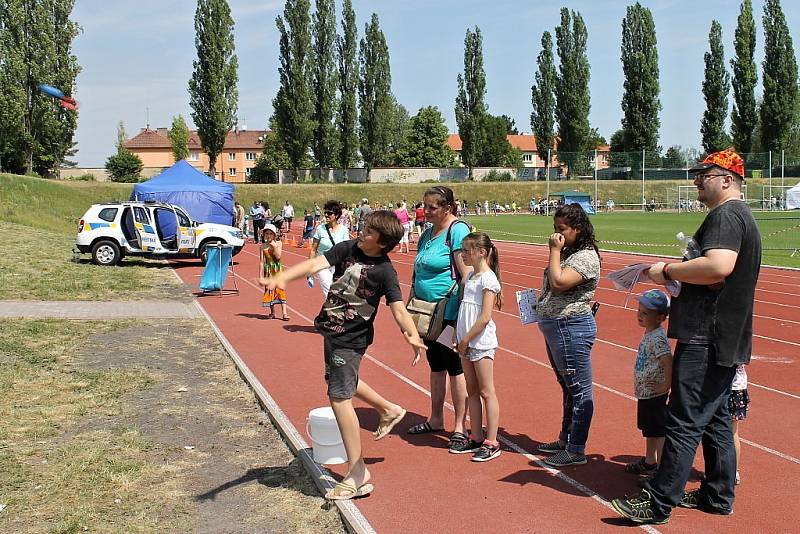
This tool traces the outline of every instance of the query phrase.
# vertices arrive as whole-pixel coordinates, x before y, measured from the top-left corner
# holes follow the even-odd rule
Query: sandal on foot
[[[275,318],[274,313],[270,313],[265,316],[266,319],[273,319]]]
[[[353,485],[348,483],[340,482],[325,494],[325,498],[329,500],[347,500],[368,495],[374,490],[374,486],[368,482],[357,488]]]
[[[291,319],[287,316],[281,318],[282,321],[288,321]]]
[[[388,417],[381,416],[378,427],[374,433],[373,433],[375,441],[379,440],[388,435],[397,424],[404,418],[407,413],[406,409],[402,409],[401,413],[396,416],[386,416]]]
[[[411,427],[406,432],[413,435],[429,433],[436,432],[440,432],[444,430],[443,428],[433,428],[427,420],[426,422],[415,425]]]
[[[470,441],[468,436],[461,432],[454,432],[449,439],[447,444],[447,448],[450,449],[458,448],[462,447]]]

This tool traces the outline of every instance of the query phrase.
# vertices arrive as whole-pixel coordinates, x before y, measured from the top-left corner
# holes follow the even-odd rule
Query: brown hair
[[[397,217],[393,212],[384,210],[372,211],[364,217],[364,225],[369,227],[378,232],[379,236],[378,243],[384,247],[384,253],[387,254],[397,246],[404,234],[404,230],[402,225]]]
[[[463,238],[461,244],[462,250],[468,250],[472,248],[477,248],[486,252],[487,256],[487,263],[495,275],[502,288],[502,285],[498,250],[487,234],[480,232],[472,232]],[[495,295],[495,305],[499,311],[502,309],[502,289]]]
[[[436,203],[440,206],[448,206],[451,213],[457,216],[453,190],[448,187],[442,186],[435,186],[430,188],[424,193],[423,197],[434,196],[438,197]]]

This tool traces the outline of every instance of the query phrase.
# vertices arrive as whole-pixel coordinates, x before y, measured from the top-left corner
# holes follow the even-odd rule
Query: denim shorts
[[[325,379],[328,385],[328,397],[335,399],[351,399],[355,394],[358,383],[358,374],[361,361],[366,349],[357,349],[338,347],[331,343],[328,338],[324,338]]]

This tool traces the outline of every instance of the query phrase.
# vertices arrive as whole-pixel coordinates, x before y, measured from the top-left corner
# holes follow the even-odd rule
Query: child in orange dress
[[[266,224],[262,232],[263,242],[259,256],[259,271],[261,276],[269,278],[275,275],[283,269],[281,261],[282,251],[282,244],[278,237],[278,229],[272,224]],[[288,321],[289,317],[287,311],[287,298],[285,289],[279,288],[273,289],[265,289],[262,301],[262,307],[270,307],[270,312],[267,317],[271,319],[275,318],[274,311],[274,306],[280,304],[282,311],[282,321]]]

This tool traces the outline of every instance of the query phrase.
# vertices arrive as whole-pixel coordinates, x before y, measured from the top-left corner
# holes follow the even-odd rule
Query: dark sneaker
[[[552,442],[540,445],[537,449],[539,452],[551,454],[557,453],[564,450],[566,446],[557,440]]]
[[[481,442],[477,442],[471,439],[459,442],[455,442],[449,447],[449,453],[456,454],[475,453],[481,448],[482,444]]]
[[[474,454],[471,461],[476,462],[483,462],[488,461],[495,458],[501,454],[501,450],[500,443],[490,444],[486,440]]]
[[[652,476],[643,476],[638,479],[636,483],[638,487],[643,488],[654,479],[654,475],[650,475]]]
[[[684,493],[678,505],[679,507],[691,509],[698,509],[704,512],[719,515],[730,515],[734,512],[730,509],[724,509],[712,506],[705,498],[700,488],[698,488]]]
[[[543,461],[546,464],[555,467],[561,467],[573,465],[579,465],[586,464],[587,462],[585,455],[577,453],[571,453],[566,450],[562,450],[553,456]]]
[[[623,517],[637,524],[663,524],[669,522],[669,516],[656,517],[653,513],[651,495],[647,490],[643,490],[639,495],[631,497],[627,496],[621,499],[613,499],[611,502],[613,508]]]
[[[646,463],[645,458],[643,457],[636,462],[630,463],[625,465],[625,470],[626,472],[639,475],[650,476],[654,475],[657,469],[657,464],[650,464]]]

